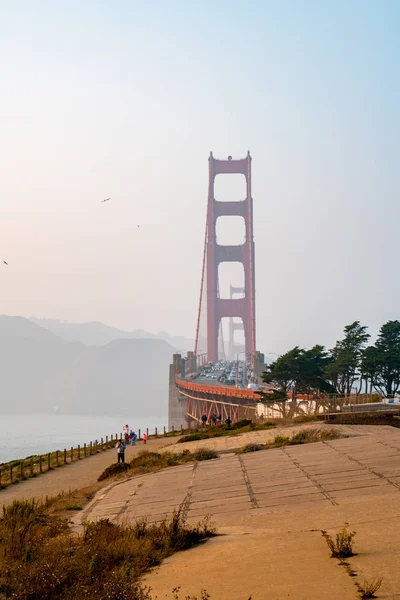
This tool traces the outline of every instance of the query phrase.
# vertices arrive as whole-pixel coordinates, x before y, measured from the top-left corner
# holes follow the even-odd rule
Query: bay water
[[[120,434],[125,423],[137,433],[139,428],[143,433],[147,427],[152,434],[157,426],[160,434],[168,423],[168,416],[146,417],[120,417],[67,415],[55,414],[0,414],[0,464],[16,459],[25,458],[32,455],[43,454],[57,450],[67,449],[88,443],[111,435]]]

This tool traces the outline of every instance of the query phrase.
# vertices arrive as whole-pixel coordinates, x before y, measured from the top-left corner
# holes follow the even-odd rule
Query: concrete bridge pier
[[[185,361],[180,354],[174,354],[172,364],[170,364],[169,373],[169,402],[168,409],[169,421],[168,425],[169,429],[175,428],[180,430],[181,426],[187,428],[186,417],[187,398],[181,394],[175,383],[176,376],[180,376],[184,378],[185,374]]]

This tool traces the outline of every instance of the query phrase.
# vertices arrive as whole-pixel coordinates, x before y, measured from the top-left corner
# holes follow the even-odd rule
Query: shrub
[[[322,531],[322,534],[325,538],[329,548],[331,552],[331,558],[337,558],[342,559],[350,557],[354,555],[353,548],[353,539],[357,532],[350,532],[346,529],[345,525],[336,535],[334,540],[326,531]]]
[[[129,465],[134,468],[141,467],[149,468],[163,466],[164,460],[162,454],[156,452],[146,451],[142,451],[137,455],[130,461]]]
[[[211,435],[207,432],[197,432],[195,433],[194,433],[183,436],[177,440],[177,443],[182,443],[201,440],[204,439],[208,439]]]
[[[207,448],[202,448],[192,453],[192,457],[194,457],[190,460],[201,461],[208,460],[218,458],[219,456],[217,452],[215,450]]]
[[[137,585],[139,578],[148,570],[176,551],[192,547],[215,534],[215,530],[206,519],[194,526],[188,526],[179,510],[174,512],[171,518],[157,524],[147,524],[144,520],[128,528],[115,524],[106,519],[86,525],[82,534],[78,535],[68,533],[65,523],[60,529],[60,520],[55,516],[44,513],[43,506],[30,501],[22,503],[15,503],[3,511],[3,517],[0,521],[0,539],[4,552],[0,556],[0,596],[22,600],[70,600],[75,597],[87,600],[152,600],[149,591]]]
[[[231,425],[231,429],[240,429],[248,426],[252,424],[252,421],[248,419],[241,419]]]
[[[105,469],[101,475],[99,476],[98,481],[102,481],[107,478],[116,475],[120,473],[125,472],[130,469],[130,467],[128,463],[114,463]]]
[[[295,444],[302,444],[307,442],[308,441],[308,437],[307,433],[309,433],[305,430],[303,430],[294,435],[290,441],[290,443]]]
[[[362,585],[358,583],[357,585],[358,591],[360,595],[362,600],[368,599],[376,597],[375,593],[379,590],[382,584],[383,579],[377,577],[370,581],[365,580]]]
[[[265,447],[261,444],[255,443],[250,443],[235,452],[237,454],[242,454],[246,453],[255,452],[263,449]]]
[[[273,445],[280,447],[279,446],[287,445],[290,441],[290,438],[286,436],[283,436],[279,435],[275,437],[272,443],[273,443]]]

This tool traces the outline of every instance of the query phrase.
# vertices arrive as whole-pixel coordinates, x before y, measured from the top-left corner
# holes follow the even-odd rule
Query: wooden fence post
[[[101,440],[101,450],[104,451],[104,442],[102,437]]]
[[[67,452],[65,448],[64,450],[64,464],[68,463],[67,462]]]
[[[86,443],[84,443],[84,455],[85,459],[87,455],[86,447]]]
[[[142,439],[141,438],[141,431],[139,428],[138,433],[138,440]]]
[[[34,472],[33,457],[31,457],[30,464],[30,476],[33,477]],[[1,476],[0,478],[1,479]],[[0,482],[1,484],[1,481]]]
[[[71,447],[70,454],[71,452],[70,456],[71,454],[71,462],[73,462],[73,447]]]
[[[92,455],[92,441],[90,441],[90,443],[89,454]]]
[[[155,437],[158,437],[158,431],[156,426],[155,429]]]
[[[110,448],[109,447],[108,440],[108,434],[106,437],[106,449]]]
[[[40,455],[39,464],[39,470],[41,474],[43,472],[42,463],[42,455]]]
[[[174,425],[172,425],[172,432],[174,436],[175,434],[175,432]]]
[[[166,427],[164,426],[163,430],[164,428],[164,437],[166,434]]]
[[[48,466],[48,470],[52,469],[51,468],[51,455],[52,454],[48,453],[47,460]]]
[[[59,452],[57,449],[56,454],[56,464],[58,468],[59,465]]]
[[[148,428],[146,428],[146,433],[148,439],[149,436],[149,432]]]
[[[79,446],[78,444],[77,449],[78,460],[81,458],[80,453],[80,444]]]
[[[181,427],[181,433],[183,430],[183,426],[181,423],[180,429]]]
[[[13,467],[14,466],[10,465],[10,481],[12,484],[13,480]]]

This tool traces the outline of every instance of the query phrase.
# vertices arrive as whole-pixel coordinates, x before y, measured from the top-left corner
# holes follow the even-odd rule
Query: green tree
[[[374,346],[369,346],[363,350],[362,353],[360,365],[360,379],[365,382],[365,391],[371,393],[372,393],[373,388],[377,386],[377,378],[379,373],[380,365],[380,354],[378,349]],[[361,384],[360,387],[361,390]]]
[[[323,346],[319,345],[315,345],[314,347],[308,350],[303,350],[298,360],[298,377],[296,381],[297,392],[302,393],[311,394],[315,392],[324,392],[331,393],[335,391],[334,387],[326,380],[326,371],[330,363],[330,356]]]
[[[267,371],[263,375],[264,382],[272,384],[277,387],[273,394],[267,394],[263,395],[263,399],[268,401],[275,400],[286,400],[290,395],[292,400],[296,400],[297,394],[302,393],[312,394],[319,391],[330,392],[334,391],[333,387],[324,377],[327,365],[330,359],[323,346],[317,345],[310,350],[306,350],[296,347],[281,356],[267,367]]]
[[[376,350],[376,358],[378,366],[374,381],[374,386],[378,389],[383,392],[389,397],[394,397],[400,386],[400,322],[396,320],[394,321],[389,321],[381,327],[375,346]]]
[[[326,373],[327,378],[331,381],[338,394],[350,394],[354,383],[359,380],[359,368],[361,360],[362,351],[370,335],[366,332],[367,326],[361,326],[359,321],[356,321],[351,324],[344,327],[344,338],[336,343],[335,347],[331,351],[331,360],[327,368]]]
[[[272,397],[271,395],[263,395],[263,399],[268,400],[274,399],[275,400],[280,399],[284,400],[288,397],[295,385],[298,375],[299,358],[304,351],[297,346],[295,348],[278,357],[275,361],[268,365],[265,372],[263,373],[262,378],[265,383],[273,384],[276,388],[276,390]]]

